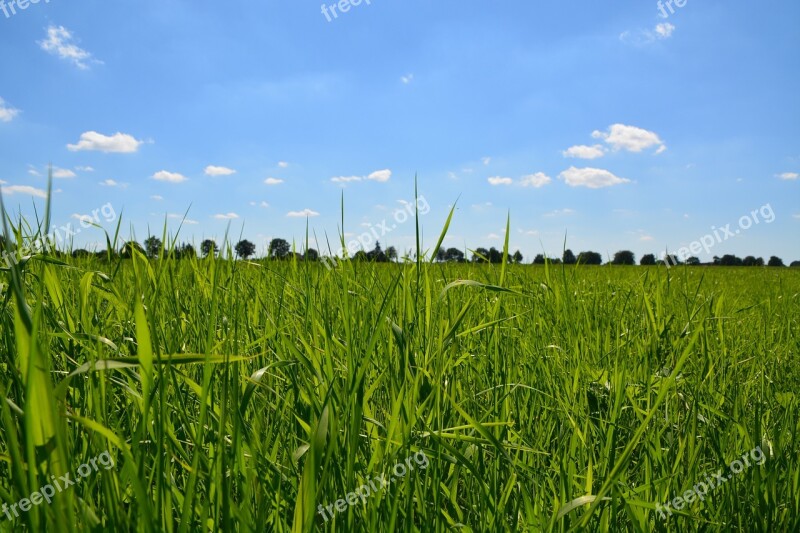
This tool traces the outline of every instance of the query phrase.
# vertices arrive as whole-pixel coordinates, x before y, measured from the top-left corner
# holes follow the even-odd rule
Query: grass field
[[[5,504],[2,531],[567,531],[571,530],[614,531],[796,531],[800,526],[800,412],[797,395],[800,383],[800,270],[784,268],[545,267],[415,263],[401,264],[342,263],[335,269],[298,261],[248,262],[218,259],[158,261],[135,254],[132,260],[62,259],[34,256],[0,273],[0,393],[3,397],[0,442],[0,496]],[[728,480],[681,509],[656,510],[757,448],[761,454]],[[76,484],[58,489],[50,504],[30,496],[69,472]],[[386,487],[373,485],[351,504],[347,496],[382,475],[393,481]]]

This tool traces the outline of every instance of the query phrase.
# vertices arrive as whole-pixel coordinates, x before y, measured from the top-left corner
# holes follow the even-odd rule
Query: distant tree
[[[394,246],[390,246],[386,251],[386,256],[389,261],[396,261],[398,257],[398,254],[396,249]]]
[[[375,247],[371,251],[367,253],[367,259],[371,261],[378,262],[386,262],[387,258],[380,245],[380,241],[376,241]]]
[[[354,261],[359,262],[364,262],[368,261],[368,258],[367,253],[362,250],[359,250],[354,254],[353,259]]]
[[[612,261],[612,264],[617,265],[635,265],[635,257],[634,253],[628,250],[625,250],[616,252]]]
[[[700,259],[694,256],[690,256],[686,261],[686,265],[696,266],[701,264]]]
[[[549,260],[552,265],[561,265],[562,263],[562,259],[558,258],[554,258]]]
[[[270,243],[268,249],[268,257],[275,259],[283,259],[287,257],[291,250],[291,247],[287,241],[281,238],[274,238]]]
[[[154,236],[149,236],[144,242],[144,246],[148,257],[152,259],[157,258],[160,253],[162,246],[162,241]]]
[[[783,267],[785,266],[782,259],[776,256],[771,256],[768,262],[768,266],[771,267]]]
[[[602,265],[602,257],[599,253],[591,251],[583,251],[585,252],[580,252],[577,258],[577,262],[580,264],[589,265]]]
[[[523,262],[523,256],[519,250],[518,250],[513,254],[512,259],[515,264],[519,264]]]
[[[573,265],[577,263],[577,259],[571,249],[566,249],[563,253],[562,258],[563,264],[568,265]]]
[[[654,254],[644,254],[640,260],[640,265],[645,266],[651,266],[656,265],[656,259]]]
[[[546,259],[544,255],[542,254],[537,254],[533,260],[533,264],[538,264],[536,265],[544,264],[546,263]]]
[[[135,250],[143,255],[147,255],[144,249],[138,242],[133,241],[129,241],[124,243],[120,251],[120,254],[123,259],[129,259],[133,257],[133,251]]]
[[[742,266],[742,259],[734,255],[730,254],[728,254],[721,256],[719,264],[721,266]]]
[[[800,267],[800,261],[795,260],[797,261],[793,261],[790,263],[790,267]]]
[[[308,248],[305,253],[303,257],[304,260],[309,261],[315,262],[318,261],[319,257],[319,253],[316,249],[312,248]]]
[[[742,265],[745,266],[751,267],[753,266],[757,266],[757,262],[758,262],[757,258],[753,256],[746,256],[742,261]]]
[[[71,256],[74,258],[86,258],[92,256],[93,254],[87,250],[82,248],[80,248],[72,251]]]
[[[460,263],[464,262],[464,253],[457,248],[451,247],[446,250],[445,255],[445,261],[449,262],[453,262]]]
[[[446,251],[444,247],[439,247],[439,249],[437,250],[435,258],[437,262],[444,262],[446,258]]]
[[[201,252],[204,258],[210,255],[216,256],[219,251],[219,247],[212,239],[207,239],[201,242]]]
[[[489,251],[489,262],[493,264],[497,264],[502,263],[503,253],[495,248],[496,247],[491,247]]]
[[[472,262],[488,262],[490,253],[486,248],[478,247],[474,252],[472,258]]]
[[[185,243],[178,248],[177,249],[177,259],[193,259],[197,257],[196,249],[190,243]]]
[[[237,255],[238,256],[246,260],[250,257],[255,254],[256,248],[255,244],[245,239],[237,243],[234,249]]]

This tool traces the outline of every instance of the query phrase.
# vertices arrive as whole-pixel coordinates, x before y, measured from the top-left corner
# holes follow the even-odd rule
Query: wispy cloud
[[[103,63],[93,58],[91,53],[81,48],[75,44],[73,34],[63,26],[51,26],[47,27],[47,39],[38,42],[42,50],[46,51],[72,63],[80,69],[84,70],[89,69],[90,64],[100,64]]]
[[[384,169],[373,172],[365,177],[359,176],[339,176],[331,178],[331,182],[343,185],[364,181],[370,181],[385,182],[389,181],[392,175],[392,171],[388,169]]]
[[[627,44],[638,46],[645,46],[653,43],[657,41],[669,39],[677,28],[671,23],[666,22],[657,24],[653,29],[640,29],[621,33],[619,37],[621,41]]]
[[[205,175],[210,176],[228,176],[236,173],[236,170],[222,166],[208,165],[204,170]]]
[[[595,145],[591,146],[583,145],[577,145],[571,147],[564,151],[562,153],[564,157],[586,159],[590,160],[594,159],[601,158],[605,155],[605,151],[601,145]]]
[[[230,213],[224,214],[215,214],[213,218],[220,220],[227,220],[238,219],[239,215],[235,213],[231,212]]]
[[[286,214],[287,217],[293,218],[297,218],[314,217],[319,216],[319,213],[307,208],[301,211],[291,211]]]
[[[592,189],[603,188],[630,182],[628,179],[618,177],[606,170],[593,168],[581,168],[571,167],[559,174],[559,179],[564,180],[566,184],[572,187],[586,187]]]
[[[800,174],[799,174],[795,172],[784,172],[786,173],[778,174],[777,177],[783,180],[796,180],[800,178]]]
[[[288,162],[284,161],[279,161],[278,163],[278,167],[283,169],[288,168],[289,164]]]
[[[655,153],[660,154],[666,150],[666,146],[659,136],[654,132],[633,126],[616,123],[610,126],[606,132],[598,131],[597,130],[592,133],[592,138],[601,139],[615,151],[624,150],[637,153],[652,147],[658,147]]]
[[[392,175],[391,170],[387,169],[376,171],[367,176],[367,179],[372,181],[385,182],[389,181]]]
[[[189,179],[183,175],[179,173],[175,173],[164,170],[152,174],[152,179],[171,183],[180,183],[184,182]]]
[[[124,189],[128,187],[128,183],[121,183],[116,181],[112,179],[107,179],[98,183],[99,185],[107,187],[113,187],[120,188]]]
[[[513,179],[509,177],[494,176],[496,177],[489,177],[487,180],[490,185],[495,186],[506,185],[510,185],[513,183]]]
[[[75,170],[79,172],[94,172],[94,168],[90,166],[77,166],[76,165]]]
[[[6,103],[2,97],[0,97],[0,122],[9,122],[15,118],[19,114],[19,110],[12,107]]]
[[[552,178],[541,172],[539,172],[534,174],[523,176],[520,181],[520,185],[527,187],[540,188],[552,182]]]
[[[150,197],[152,200],[159,201],[163,201],[164,199],[162,196],[158,195],[153,195]]]
[[[29,186],[25,185],[10,185],[8,186],[3,186],[1,189],[3,194],[8,195],[20,194],[24,194],[41,198],[46,198],[47,196],[46,191]]]
[[[66,145],[69,151],[97,151],[109,153],[132,153],[137,151],[143,142],[136,139],[131,135],[118,132],[110,136],[103,135],[95,131],[89,131],[82,134],[78,143]]]
[[[400,77],[402,83],[405,84],[409,84],[413,81],[414,77],[413,73],[411,73]]]
[[[68,179],[76,177],[76,173],[70,170],[57,167],[52,167],[52,177],[56,179]]]
[[[278,185],[284,182],[284,180],[271,177],[269,177],[263,181],[265,184],[271,186]]]

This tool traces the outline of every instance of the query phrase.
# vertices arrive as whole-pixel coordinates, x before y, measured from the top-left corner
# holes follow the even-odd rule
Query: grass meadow
[[[334,269],[304,261],[239,261],[228,259],[149,260],[136,251],[131,259],[68,258],[36,253],[0,272],[0,417],[1,531],[726,531],[796,531],[800,526],[800,364],[800,269],[779,268],[560,266],[444,264],[420,260],[399,264],[342,262]],[[751,464],[699,500],[659,517],[658,508],[757,447],[764,453],[761,464]],[[339,511],[334,504],[378,476],[391,474],[400,463],[408,472]],[[70,472],[75,483],[24,512],[18,503]],[[78,469],[105,452],[114,460],[111,468]],[[405,459],[415,455],[427,457],[426,468]],[[332,516],[319,512],[334,503]]]

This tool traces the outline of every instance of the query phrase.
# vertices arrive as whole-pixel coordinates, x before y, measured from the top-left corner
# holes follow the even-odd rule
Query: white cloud
[[[777,177],[783,180],[795,180],[799,178],[800,174],[793,172],[788,172],[777,175]]]
[[[403,84],[409,84],[413,81],[414,77],[413,73],[403,76],[401,76],[401,80]]]
[[[494,233],[489,233],[491,234],[487,235],[487,239],[492,240],[500,240],[501,238],[498,234]]]
[[[162,196],[158,195],[153,195],[150,197],[152,200],[159,201],[163,201],[164,198]]]
[[[285,161],[279,161],[278,163],[278,167],[283,168],[287,168],[289,165],[289,163]]]
[[[286,214],[287,217],[297,218],[304,217],[314,217],[319,216],[319,213],[307,208],[301,211],[291,211]]]
[[[180,183],[188,180],[188,178],[179,173],[175,173],[164,170],[154,173],[152,179],[159,181],[163,181],[173,183]]]
[[[228,176],[236,173],[236,170],[227,167],[210,165],[204,169],[204,173],[208,176]]]
[[[231,212],[232,213],[222,214],[218,214],[214,215],[214,218],[220,220],[227,220],[238,219],[239,215],[235,213]]]
[[[25,185],[9,185],[1,188],[3,194],[9,195],[18,194],[26,194],[32,196],[43,198],[47,197],[46,191],[29,186]]]
[[[562,152],[563,156],[566,157],[586,159],[590,160],[603,157],[605,155],[605,151],[601,145],[595,145],[591,146],[583,145],[575,145]]]
[[[483,157],[482,159],[482,163],[486,166],[488,166],[491,162],[492,158],[490,157]]]
[[[280,184],[284,182],[284,180],[271,177],[265,179],[264,184],[272,186]]]
[[[76,166],[75,169],[76,171],[83,172],[94,172],[94,168],[90,166]]]
[[[487,180],[489,184],[493,186],[504,185],[511,185],[513,182],[512,178],[506,177],[494,176],[496,177],[489,177]]]
[[[19,114],[19,110],[14,108],[7,105],[5,101],[0,96],[0,122],[9,122],[15,118]]]
[[[670,37],[673,33],[675,29],[674,25],[670,23],[659,23],[655,28],[656,33],[660,39],[665,39]]]
[[[539,188],[544,186],[552,182],[552,178],[541,172],[539,172],[534,174],[523,176],[520,181],[520,185],[524,187],[528,187]]]
[[[98,184],[102,186],[123,188],[122,189],[129,187],[127,183],[119,183],[112,179],[107,179],[105,180],[98,183]]]
[[[102,63],[92,58],[92,54],[76,45],[73,41],[73,34],[63,26],[49,26],[47,29],[47,39],[39,42],[41,49],[71,62],[80,69],[85,70],[89,68],[89,63]]]
[[[111,136],[107,136],[94,131],[89,131],[82,134],[77,144],[68,144],[67,147],[69,151],[99,151],[109,153],[132,153],[138,151],[139,146],[144,142],[136,139],[130,135],[118,132]]]
[[[3,180],[0,180],[0,185],[4,185],[8,183],[7,182]]]
[[[592,137],[601,139],[615,150],[626,150],[632,152],[640,152],[648,148],[658,146],[656,153],[661,153],[666,150],[666,146],[656,133],[636,127],[617,123],[610,126],[607,132],[595,131],[592,133]]]
[[[190,225],[194,225],[199,224],[199,222],[191,219],[185,218],[184,219],[185,214],[168,213],[166,218],[180,220],[185,224]]]
[[[672,23],[659,23],[652,29],[640,29],[633,31],[626,31],[620,34],[619,38],[623,43],[639,46],[643,46],[648,45],[660,40],[664,40],[670,38],[674,32],[676,28]]]
[[[567,208],[562,209],[557,209],[553,211],[545,213],[541,216],[545,217],[552,217],[569,215],[575,213],[574,209]]]
[[[269,206],[269,205],[266,201],[262,201],[260,204],[260,207],[263,208],[268,208]]]
[[[800,219],[800,213],[797,213],[792,215],[793,218]]]
[[[376,171],[370,174],[367,178],[369,180],[381,182],[387,182],[391,178],[392,174],[391,170],[387,169]]]
[[[77,175],[72,171],[67,169],[63,169],[58,167],[52,167],[52,177],[58,179],[64,179],[73,178]]]
[[[29,165],[28,174],[33,176],[37,177],[41,176],[41,174],[33,165]]]
[[[351,176],[347,177],[341,176],[339,177],[335,177],[331,178],[331,181],[335,183],[343,184],[353,182],[358,182],[362,180],[362,178],[358,176]]]
[[[582,186],[593,189],[602,188],[630,182],[628,179],[618,177],[606,170],[591,168],[581,168],[571,167],[559,174],[559,179],[563,179],[570,187],[578,187]]]

